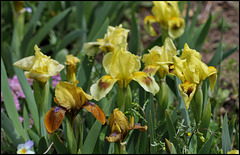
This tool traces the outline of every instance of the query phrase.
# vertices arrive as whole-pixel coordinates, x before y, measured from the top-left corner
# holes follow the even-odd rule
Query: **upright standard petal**
[[[92,99],[92,96],[89,95],[84,92],[81,87],[77,87],[75,86],[78,82],[78,81],[73,84],[65,81],[61,81],[56,85],[55,92],[55,99],[58,105],[62,106],[63,107],[67,109],[65,110],[71,110],[71,109],[75,110],[79,110],[88,100]]]

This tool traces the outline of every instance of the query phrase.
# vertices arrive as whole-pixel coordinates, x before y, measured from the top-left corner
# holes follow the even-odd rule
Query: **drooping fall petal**
[[[106,120],[105,115],[105,114],[101,108],[97,105],[91,102],[89,102],[85,103],[82,107],[82,108],[87,110],[88,111],[93,114],[94,117],[104,125]]]
[[[213,91],[216,83],[217,77],[217,71],[215,67],[211,66],[209,66],[209,82],[211,91]]]
[[[191,83],[187,81],[188,82],[182,83],[184,84],[179,84],[179,89],[185,103],[187,110],[189,109],[189,106],[192,99],[195,93],[196,89],[196,87],[197,85],[193,83]]]
[[[65,109],[58,106],[56,106],[52,108],[46,113],[44,121],[45,122],[45,126],[48,132],[51,133],[52,133],[58,129],[62,122],[63,121],[66,110]]]
[[[144,72],[150,75],[150,76],[154,76],[158,70],[159,68],[159,66],[151,65],[147,66],[143,69],[143,73]]]
[[[157,22],[154,16],[150,15],[149,15],[145,17],[144,20],[144,27],[147,32],[152,36],[156,36],[157,34],[152,25],[150,24]]]
[[[105,140],[111,143],[113,143],[119,141],[121,139],[122,135],[121,133],[117,134],[118,133],[111,133],[109,137],[105,137]]]
[[[174,18],[170,18],[172,19],[168,21],[168,33],[171,38],[177,38],[181,36],[184,32],[185,26],[185,20],[183,18],[173,17]]]
[[[159,87],[154,78],[146,73],[144,72],[135,72],[133,75],[133,80],[134,80],[140,84],[141,86],[142,87],[147,91],[152,93],[154,95],[159,91]]]
[[[94,84],[90,87],[90,91],[95,100],[98,101],[105,96],[106,96],[107,93],[111,90],[113,86],[117,81],[117,79],[113,79],[110,75],[106,75],[101,78]]]

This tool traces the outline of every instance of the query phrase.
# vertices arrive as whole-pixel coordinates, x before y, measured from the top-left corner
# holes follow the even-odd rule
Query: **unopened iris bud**
[[[72,55],[68,55],[66,56],[66,60],[65,64],[67,65],[67,80],[72,83],[74,83],[76,80],[76,67],[78,62],[79,64],[80,60],[76,57],[75,57],[71,54]]]

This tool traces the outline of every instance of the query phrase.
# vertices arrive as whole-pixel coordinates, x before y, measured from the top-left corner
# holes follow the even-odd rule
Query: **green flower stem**
[[[163,121],[165,118],[165,110],[167,109],[168,105],[168,99],[169,89],[167,84],[165,80],[166,79],[161,79],[159,83],[160,89],[159,93],[158,91],[159,103],[159,111],[158,116],[160,121],[161,120]]]
[[[12,39],[11,46],[17,57],[18,58],[20,58],[20,44],[22,40],[24,33],[24,22],[25,20],[24,13],[16,12],[14,8],[14,6],[12,6],[13,10],[13,18],[14,26],[13,35]]]
[[[35,90],[34,88],[34,91],[39,91],[38,94],[42,96],[39,97],[35,99],[37,100],[40,99],[40,103],[39,101],[35,101],[38,103],[39,112],[40,122],[41,133],[40,131],[41,136],[45,136],[46,140],[48,136],[48,135],[46,130],[44,120],[46,112],[48,107],[49,95],[50,91],[49,86],[49,81],[48,81],[45,83],[43,83],[39,81],[37,81],[38,89],[39,90]],[[36,93],[38,92],[34,92]]]
[[[119,142],[115,142],[114,145],[114,154],[121,154],[119,153],[120,151],[119,145],[121,143],[118,141]]]
[[[198,85],[196,89],[196,91],[194,95],[191,103],[191,107],[193,112],[197,127],[201,119],[202,109],[203,97],[202,88],[201,90],[201,85]]]
[[[122,142],[121,144],[120,142],[120,154],[127,154],[126,147],[126,142]]]
[[[117,86],[117,107],[123,112],[129,109],[130,106],[132,101],[132,96],[130,87],[129,85],[125,88],[123,88],[119,86]]]
[[[161,32],[162,34],[161,33],[162,39],[161,41],[162,43],[163,44],[166,38],[169,37],[168,32],[168,30],[164,28],[160,27]]]
[[[114,154],[127,154],[126,147],[126,142],[122,142],[118,141],[114,143]]]
[[[77,152],[77,145],[75,135],[73,129],[73,127],[74,119],[69,119],[69,117],[67,117],[66,122],[67,137],[66,135],[67,139],[67,141],[68,147],[71,153],[74,154]]]

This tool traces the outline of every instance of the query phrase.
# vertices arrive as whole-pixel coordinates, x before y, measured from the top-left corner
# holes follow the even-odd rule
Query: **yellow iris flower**
[[[28,78],[35,79],[44,83],[44,82],[48,81],[51,77],[57,75],[64,67],[64,65],[60,64],[56,61],[45,55],[41,52],[37,45],[36,44],[34,48],[35,52],[35,56],[30,56],[22,59],[14,63],[13,65],[23,70],[27,70],[25,72],[25,76]]]
[[[66,56],[66,60],[65,64],[67,65],[67,80],[72,83],[74,83],[76,80],[76,71],[77,63],[81,62],[80,61],[77,57],[75,57],[71,54],[72,55],[68,55]]]
[[[188,109],[193,96],[198,85],[201,85],[202,81],[209,77],[209,79],[211,91],[213,91],[217,78],[217,71],[215,67],[211,66],[208,67],[205,63],[201,61],[202,55],[198,52],[195,50],[190,49],[188,45],[185,43],[182,55],[181,54],[180,58],[176,56],[173,56],[173,62],[174,66],[173,67],[173,71],[170,73],[172,74],[179,77],[181,79],[182,83],[183,84],[179,84],[179,89],[183,97],[183,99],[187,108]]]
[[[147,130],[147,126],[146,125],[144,126],[139,125],[138,123],[134,124],[134,119],[133,115],[132,118],[130,115],[130,123],[127,118],[117,107],[109,117],[107,123],[108,126],[110,127],[111,133],[109,137],[105,137],[105,140],[109,142],[115,142],[120,140],[122,143],[128,134],[129,132],[129,131],[133,129],[137,129],[141,131],[145,131]]]
[[[177,55],[177,51],[175,46],[173,42],[170,38],[166,38],[162,47],[156,46],[155,46],[151,49],[150,49],[148,54],[144,54],[142,60],[144,62],[145,66],[151,65],[155,66],[159,66],[158,73],[159,77],[162,79],[166,77],[167,73],[169,73],[170,69],[171,69],[170,66],[173,65],[172,58],[172,56]]]
[[[105,124],[105,115],[102,109],[90,101],[93,97],[92,96],[87,94],[83,91],[81,87],[76,87],[78,81],[77,79],[74,83],[70,83],[65,81],[61,81],[56,85],[55,92],[55,96],[54,101],[59,105],[54,107],[48,111],[45,117],[45,125],[47,129],[50,133],[54,132],[61,124],[63,120],[63,116],[64,116],[66,112],[69,117],[74,118],[79,112],[82,108],[85,109],[93,114],[93,116],[103,124]]]
[[[151,66],[147,68],[144,72],[139,71],[139,70],[141,66],[140,61],[140,57],[133,54],[129,52],[122,48],[118,48],[121,49],[117,52],[111,52],[106,54],[103,59],[103,66],[107,74],[101,78],[94,84],[91,86],[90,91],[94,98],[97,101],[104,97],[112,88],[115,83],[118,82],[118,83],[122,88],[126,88],[129,83],[133,80],[137,81],[145,90],[154,94],[154,95],[159,91],[159,87],[152,75],[158,70],[158,67],[155,67],[151,68]]]
[[[153,5],[152,11],[153,15],[149,15],[145,17],[144,22],[144,27],[149,34],[153,36],[156,36],[156,33],[154,29],[151,25],[153,23],[159,23],[161,27],[167,30],[170,37],[174,39],[179,37],[184,33],[185,25],[185,21],[180,12],[178,6],[178,1],[153,1],[154,7]]]
[[[85,53],[89,56],[94,56],[99,53],[103,50],[106,53],[120,50],[117,48],[127,48],[127,39],[129,30],[127,29],[122,28],[122,24],[119,24],[121,25],[115,27],[111,26],[108,26],[107,33],[105,34],[103,39],[97,39],[97,42],[89,42],[84,44],[83,48]],[[100,48],[101,50],[98,49]],[[119,45],[121,46],[118,46]]]
[[[107,32],[104,37],[103,39],[99,39],[96,41],[98,41],[100,45],[99,48],[103,50],[106,53],[114,51],[118,51],[118,49],[114,49],[120,47],[114,45],[121,45],[121,47],[126,48],[127,48],[127,39],[129,30],[127,29],[122,28],[122,24],[119,24],[121,25],[115,27],[109,26]]]

